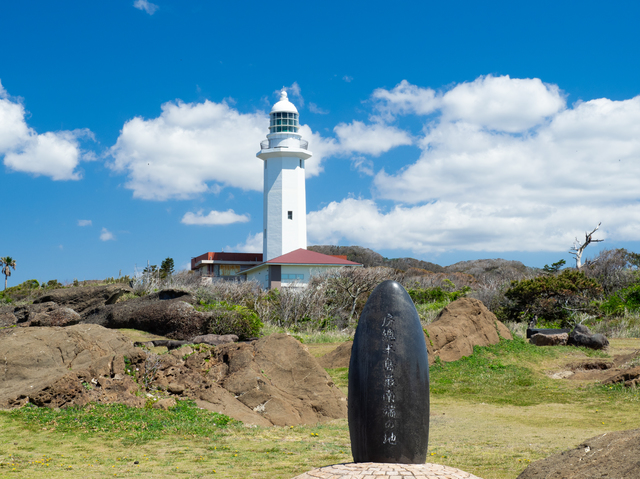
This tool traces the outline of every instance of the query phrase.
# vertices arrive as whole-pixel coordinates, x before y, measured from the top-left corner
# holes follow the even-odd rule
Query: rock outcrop
[[[446,362],[453,361],[472,354],[474,345],[485,346],[498,343],[501,337],[509,340],[513,339],[509,329],[494,316],[484,305],[481,301],[471,298],[460,298],[446,306],[432,323],[427,326],[426,340],[430,364],[434,362],[436,356]]]
[[[111,396],[110,402],[117,398],[121,402],[130,403],[125,396],[117,393],[119,388],[126,387],[126,382],[123,357],[134,358],[139,357],[142,351],[134,347],[130,340],[121,333],[92,325],[77,325],[64,328],[54,327],[14,328],[0,330],[0,349],[2,356],[3,366],[0,370],[0,407],[9,407],[18,406],[30,401],[35,404],[59,407],[74,404],[84,404],[91,400],[101,401],[96,395],[89,394],[94,388],[93,380],[99,378],[113,378],[113,387],[105,388]]]
[[[609,346],[609,342],[605,336],[601,334],[593,334],[585,325],[578,325],[570,332],[567,344],[575,346],[581,346],[596,350],[603,349],[607,349]]]
[[[52,302],[57,305],[70,308],[82,315],[84,313],[96,308],[104,305],[115,304],[119,297],[128,292],[132,292],[132,289],[127,285],[120,283],[106,285],[64,288],[56,289],[51,292],[40,297],[33,302],[37,304]]]
[[[0,408],[19,407],[28,402],[44,407],[64,407],[90,403],[122,403],[137,407],[144,406],[148,400],[168,408],[172,399],[191,398],[202,408],[228,415],[245,423],[265,426],[280,425],[313,424],[346,417],[347,408],[345,397],[318,363],[297,340],[287,335],[272,335],[253,342],[225,344],[217,347],[201,346],[197,350],[187,346],[159,356],[135,347],[127,337],[120,333],[97,325],[80,324],[66,327],[8,328],[0,331],[0,348],[4,364],[0,372]]]
[[[610,432],[588,439],[575,448],[532,463],[519,475],[517,479],[571,479],[594,478],[613,478],[636,479],[640,478],[640,429]]]

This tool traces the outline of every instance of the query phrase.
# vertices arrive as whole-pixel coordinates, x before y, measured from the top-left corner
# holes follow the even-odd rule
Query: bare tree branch
[[[600,242],[605,241],[601,239],[592,239],[592,235],[600,228],[601,221],[595,228],[592,232],[588,233],[585,232],[585,242],[581,245],[576,236],[574,244],[569,252],[576,257],[576,268],[580,271],[583,266],[582,261],[582,257],[583,253],[587,246],[591,243]]]

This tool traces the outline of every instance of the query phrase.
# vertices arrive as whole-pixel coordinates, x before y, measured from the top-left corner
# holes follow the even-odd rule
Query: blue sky
[[[267,132],[269,110],[283,86],[299,109],[303,132],[315,156],[306,165],[309,244],[363,245],[390,257],[412,256],[444,265],[467,259],[502,257],[538,267],[565,257],[575,237],[603,222],[597,236],[606,240],[586,250],[589,256],[599,248],[625,247],[640,252],[640,29],[640,5],[635,2],[375,2],[253,2],[95,1],[86,2],[5,2],[0,10],[0,151],[4,226],[0,241],[0,256],[11,255],[18,263],[10,285],[29,279],[69,281],[123,275],[170,256],[183,268],[192,256],[219,249],[261,251],[262,207],[261,161],[254,156]]]

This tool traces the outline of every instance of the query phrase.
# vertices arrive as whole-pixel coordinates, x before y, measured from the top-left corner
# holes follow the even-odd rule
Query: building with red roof
[[[311,276],[333,268],[348,267],[363,267],[358,263],[347,260],[344,255],[327,255],[300,248],[293,251],[272,259],[246,270],[241,273],[247,280],[256,280],[264,289],[269,289],[294,286],[307,286]]]

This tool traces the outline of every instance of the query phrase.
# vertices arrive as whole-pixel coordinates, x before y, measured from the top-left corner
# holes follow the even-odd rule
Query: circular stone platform
[[[292,479],[404,479],[408,478],[431,479],[481,479],[479,477],[452,467],[445,466],[437,464],[398,464],[376,463],[347,463],[327,466],[310,471],[297,476]]]

